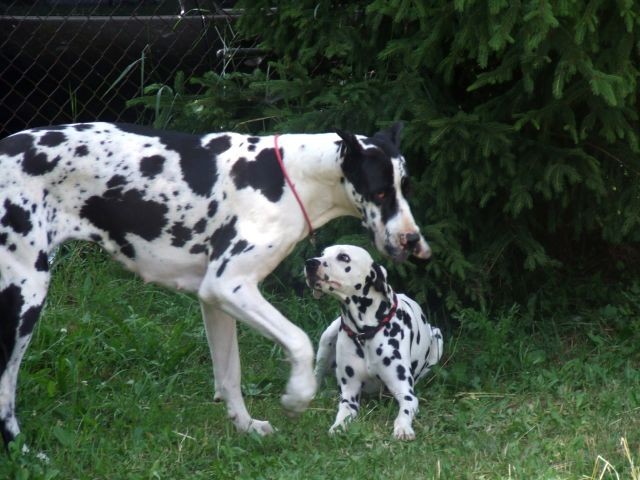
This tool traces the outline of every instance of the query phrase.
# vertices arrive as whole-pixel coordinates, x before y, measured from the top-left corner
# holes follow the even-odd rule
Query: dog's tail
[[[439,328],[431,326],[431,342],[429,352],[427,359],[427,363],[429,367],[437,364],[442,356],[443,352],[443,336]]]
[[[322,334],[319,342],[314,371],[318,386],[322,385],[322,381],[330,368],[334,368],[336,359],[336,344],[341,322],[340,316],[332,322]]]

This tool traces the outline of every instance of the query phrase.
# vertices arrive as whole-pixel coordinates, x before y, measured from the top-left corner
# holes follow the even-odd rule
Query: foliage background
[[[640,263],[640,160],[637,99],[640,5],[630,0],[414,1],[408,0],[339,2],[327,0],[240,1],[238,6],[246,9],[238,25],[238,42],[259,40],[266,57],[260,68],[221,75],[210,73],[193,81],[207,90],[194,97],[179,76],[173,87],[150,85],[145,96],[131,102],[155,108],[157,124],[195,132],[228,129],[251,132],[316,132],[342,128],[368,134],[398,119],[404,120],[403,152],[414,176],[413,210],[435,252],[432,261],[395,268],[396,281],[422,301],[433,291],[451,307],[473,304],[483,307],[521,302],[534,312],[606,300],[609,286],[632,278]],[[357,230],[347,221],[326,229],[324,241],[332,243]],[[299,266],[298,257],[282,270],[288,274]],[[349,241],[366,244],[361,238],[350,236]]]

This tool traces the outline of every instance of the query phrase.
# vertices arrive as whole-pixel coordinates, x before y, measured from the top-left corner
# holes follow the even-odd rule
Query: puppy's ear
[[[382,266],[374,262],[372,266],[373,270],[375,273],[375,277],[373,281],[373,288],[377,291],[381,293],[386,293],[387,278],[387,274],[386,269]]]
[[[362,146],[357,139],[355,135],[349,132],[338,129],[336,129],[336,132],[344,142],[347,149],[347,152],[352,153],[358,153],[362,151]]]

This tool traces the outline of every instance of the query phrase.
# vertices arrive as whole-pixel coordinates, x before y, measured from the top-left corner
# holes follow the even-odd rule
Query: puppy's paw
[[[403,441],[411,441],[415,440],[415,433],[410,425],[403,425],[395,424],[393,435],[395,439]]]
[[[330,427],[329,432],[328,430],[329,435],[333,436],[337,434],[343,433],[345,432],[347,427],[345,423],[336,423]]]

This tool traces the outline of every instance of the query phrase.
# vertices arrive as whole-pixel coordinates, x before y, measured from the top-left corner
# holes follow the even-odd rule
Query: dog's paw
[[[297,416],[307,409],[315,394],[316,390],[316,382],[314,376],[305,376],[300,378],[292,378],[287,385],[286,393],[281,398],[281,403],[289,416]]]
[[[393,435],[395,439],[403,441],[411,441],[415,440],[415,433],[410,425],[400,425],[396,424],[394,427],[394,431]]]
[[[301,397],[297,395],[289,394],[284,394],[281,398],[281,403],[286,412],[289,417],[296,417],[306,410],[312,398]]]
[[[271,426],[270,422],[252,419],[246,431],[248,433],[254,433],[260,436],[265,436],[273,434],[276,430]]]

